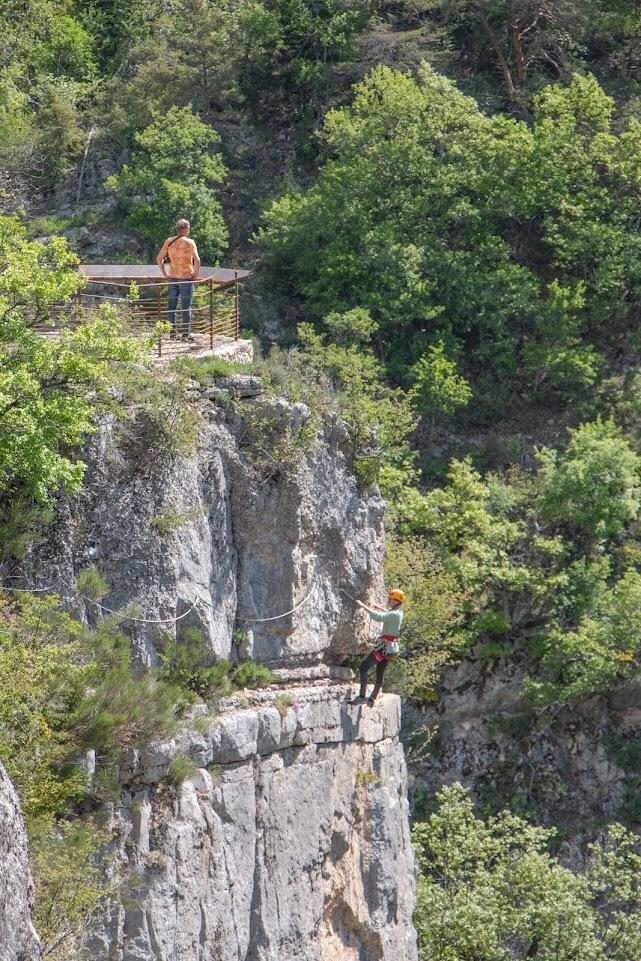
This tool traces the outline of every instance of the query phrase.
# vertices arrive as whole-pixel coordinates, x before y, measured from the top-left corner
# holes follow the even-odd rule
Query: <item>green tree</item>
[[[129,66],[126,72],[117,71],[107,76],[103,87],[97,94],[102,123],[112,135],[128,141],[154,121],[154,111],[163,116],[171,107],[185,108],[191,106],[201,119],[209,120],[230,108],[239,109],[242,102],[237,72],[239,54],[235,34],[239,26],[234,16],[234,6],[214,6],[207,0],[180,0],[169,5],[151,4],[151,8],[122,3],[136,27],[129,39],[114,39],[114,43],[123,45],[121,52],[113,55],[119,60],[121,55]],[[185,23],[190,23],[190,29],[185,31]]]
[[[242,52],[239,69],[242,88],[249,102],[260,102],[265,105],[276,102],[287,109],[312,107],[317,115],[322,108],[322,90],[332,66],[348,59],[352,53],[354,39],[370,20],[375,7],[369,0],[322,0],[312,3],[307,0],[253,0],[238,5],[236,11],[239,27],[237,41]]]
[[[557,698],[580,698],[609,689],[614,683],[637,669],[639,658],[639,638],[641,634],[641,576],[635,571],[628,571],[611,586],[602,582],[574,630],[568,625],[554,625],[538,645],[541,656],[540,670],[537,675],[528,679],[526,689],[531,698],[542,703]]]
[[[552,451],[541,451],[539,455],[544,482],[543,511],[546,520],[556,524],[562,524],[594,541],[602,541],[621,533],[638,515],[641,504],[641,489],[639,473],[641,460],[613,422],[597,420],[583,425],[570,432],[570,442],[566,451],[559,460]]]
[[[558,79],[575,63],[592,18],[605,5],[597,0],[494,0],[434,0],[430,5],[436,17],[447,25],[452,42],[461,46],[468,44],[472,48],[477,68],[488,73],[492,70],[501,77],[504,96],[510,101],[517,100],[526,82],[534,76],[538,80]]]
[[[581,697],[607,689],[636,670],[639,654],[641,592],[636,545],[636,522],[640,505],[638,456],[613,422],[596,421],[573,430],[565,452],[540,451],[540,469],[526,472],[512,468],[506,476],[481,475],[468,460],[451,462],[445,484],[424,494],[411,490],[396,506],[400,531],[429,545],[439,566],[453,581],[464,600],[456,623],[451,626],[448,644],[452,654],[474,644],[480,656],[497,657],[525,647],[535,659],[535,667],[525,686],[527,695],[538,704]]]
[[[63,98],[53,85],[43,88],[39,101],[39,105],[36,119],[38,132],[35,146],[42,158],[32,176],[33,181],[41,188],[49,189],[54,187],[64,175],[72,170],[81,153],[85,143],[85,134],[79,125],[79,114],[74,104]]]
[[[572,873],[549,854],[548,848],[553,832],[538,828],[505,811],[485,821],[475,816],[471,800],[459,784],[443,789],[437,797],[438,809],[427,821],[414,827],[414,837],[419,867],[418,893],[415,922],[419,936],[419,957],[428,961],[513,961],[535,957],[548,961],[602,961],[613,956],[619,961],[635,961],[641,949],[641,894],[638,880],[639,860],[637,839],[617,825],[610,828],[602,846],[592,845],[587,873],[581,875]]]
[[[69,172],[78,156],[84,138],[79,110],[81,102],[86,99],[95,78],[96,67],[92,37],[83,25],[72,0],[28,0],[24,3],[8,0],[0,9],[0,71],[2,75],[2,106],[0,110],[0,171],[8,196],[0,199],[3,210],[17,210],[21,202],[33,200],[33,191],[49,191],[61,177]]]
[[[120,199],[127,213],[126,221],[129,229],[148,242],[148,249],[155,251],[166,237],[176,219],[186,217],[190,220],[202,255],[213,261],[217,261],[227,242],[227,233],[218,199],[212,188],[224,180],[226,169],[220,157],[212,152],[213,146],[219,143],[219,135],[197,117],[190,107],[172,107],[163,115],[154,112],[154,122],[135,136],[136,146],[131,165],[125,165],[120,174],[108,178],[107,185]]]
[[[77,16],[72,0],[7,0],[2,7],[0,20],[3,30],[0,48],[0,62],[4,68],[19,67],[22,74],[22,82],[32,85],[43,80],[65,79],[73,81],[85,81],[92,77],[96,68],[92,37]]]
[[[441,340],[438,344],[430,346],[424,356],[413,365],[410,372],[413,383],[413,393],[417,407],[422,412],[433,416],[437,413],[452,414],[457,408],[465,406],[472,396],[468,383],[458,374],[455,362],[448,358],[445,352],[445,346]]]
[[[73,451],[94,428],[94,417],[101,404],[113,405],[105,390],[113,382],[118,368],[141,357],[140,343],[125,336],[115,316],[108,310],[74,328],[60,327],[59,337],[44,337],[34,328],[38,322],[51,321],[51,306],[67,303],[83,283],[74,268],[76,260],[62,239],[54,239],[48,246],[28,240],[25,228],[14,218],[0,217],[0,490],[4,497],[24,492],[45,504],[59,489],[77,490],[83,477],[83,465]]]
[[[635,304],[641,292],[635,165],[641,155],[641,136],[636,124],[615,133],[612,101],[592,78],[577,77],[567,86],[547,85],[533,101],[533,125],[484,115],[446,80],[423,67],[418,81],[387,68],[376,68],[355,90],[352,105],[329,113],[322,132],[328,153],[314,185],[281,198],[267,211],[259,239],[284,292],[302,297],[309,316],[320,318],[332,310],[366,309],[379,326],[378,349],[389,373],[400,380],[434,343],[459,344],[463,367],[460,373],[474,389],[476,419],[534,399],[549,406],[570,398],[593,404],[604,354],[620,340],[633,346]]]

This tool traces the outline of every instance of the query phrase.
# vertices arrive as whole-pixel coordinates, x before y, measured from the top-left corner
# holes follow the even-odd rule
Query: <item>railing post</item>
[[[162,357],[162,337],[160,328],[161,320],[161,284],[156,284],[156,311],[158,328],[158,356]]]
[[[214,341],[214,317],[213,298],[214,294],[213,289],[213,278],[210,277],[209,282],[209,312],[210,334],[210,349],[213,353]]]
[[[235,334],[234,339],[237,340],[239,339],[240,322],[239,321],[239,291],[238,272],[237,270],[234,271],[235,285]]]

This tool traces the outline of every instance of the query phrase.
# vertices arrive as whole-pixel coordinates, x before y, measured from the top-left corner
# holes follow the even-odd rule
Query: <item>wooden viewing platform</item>
[[[89,309],[104,303],[127,303],[131,313],[131,330],[140,336],[155,337],[157,357],[168,360],[179,355],[200,356],[211,353],[232,355],[231,344],[239,340],[240,326],[240,285],[250,276],[251,271],[219,267],[202,266],[194,283],[191,330],[193,341],[174,340],[160,328],[168,323],[167,288],[170,283],[190,283],[165,277],[156,265],[126,264],[81,264],[78,269],[86,279],[86,286],[77,294],[78,307]],[[176,309],[177,325],[181,328],[182,306],[180,300]],[[136,290],[138,296],[131,298],[132,288]]]

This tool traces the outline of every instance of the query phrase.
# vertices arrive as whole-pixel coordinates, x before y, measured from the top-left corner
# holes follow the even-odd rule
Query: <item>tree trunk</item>
[[[516,92],[507,60],[499,45],[498,40],[484,13],[479,10],[480,25],[494,52],[497,59],[509,100],[514,100]]]
[[[513,10],[511,21],[511,27],[514,57],[515,72],[518,82],[521,83],[525,81],[526,67],[522,39],[522,33],[521,26]]]

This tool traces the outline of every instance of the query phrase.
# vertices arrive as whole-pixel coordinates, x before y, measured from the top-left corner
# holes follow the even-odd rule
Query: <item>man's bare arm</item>
[[[165,265],[165,260],[167,248],[166,241],[162,247],[157,256],[156,261],[157,265],[162,273],[166,277],[167,275]]]
[[[198,277],[201,265],[201,261],[199,256],[197,252],[193,256],[193,279],[196,279]]]

